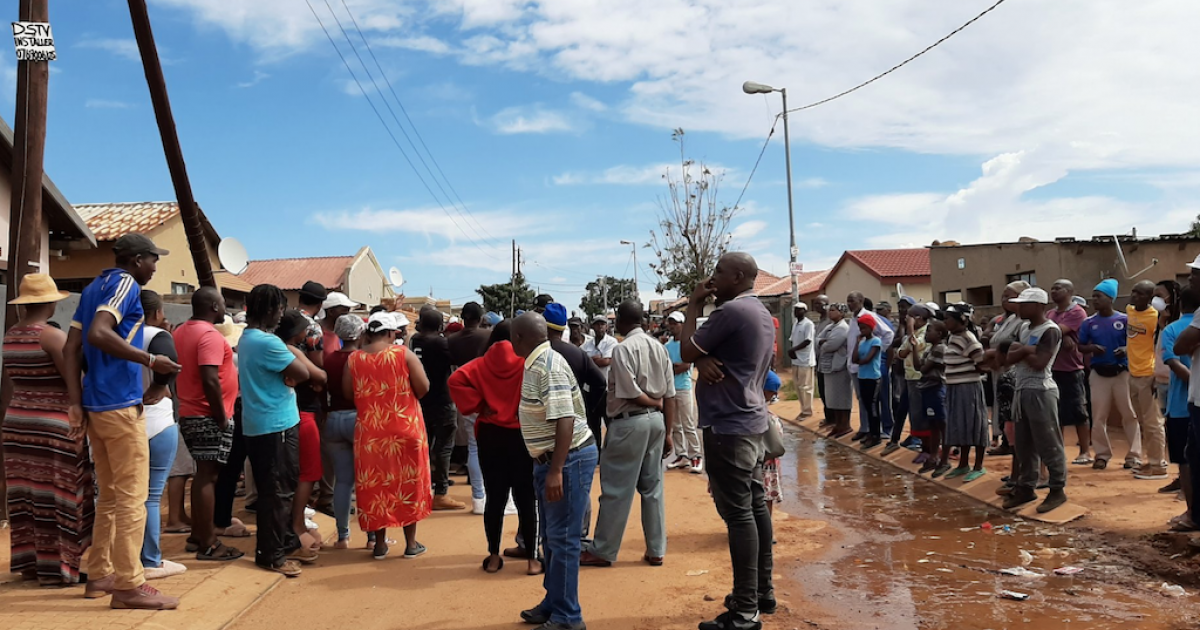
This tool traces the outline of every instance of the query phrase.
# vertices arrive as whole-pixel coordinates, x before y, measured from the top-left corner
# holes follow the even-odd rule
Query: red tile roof
[[[917,248],[915,249],[866,250],[846,251],[842,260],[848,258],[853,259],[873,275],[881,279],[907,277],[927,277],[931,275],[930,257],[928,248]]]
[[[74,205],[75,210],[86,223],[98,241],[114,241],[125,234],[134,233],[149,233],[180,213],[178,202],[168,202],[130,202]],[[219,237],[201,210],[201,222],[207,237],[215,243],[219,241]]]
[[[354,260],[355,256],[335,256],[330,257],[296,258],[250,261],[247,269],[239,278],[253,285],[272,284],[284,290],[299,290],[307,281],[315,281],[330,290],[342,290],[346,271]]]
[[[818,291],[832,270],[815,271],[803,272],[797,276],[798,290],[799,294],[803,295]],[[790,294],[791,288],[791,277],[784,277],[757,291],[759,297],[772,297]]]
[[[762,290],[777,283],[781,278],[765,271],[759,270],[754,285],[754,291],[761,294]]]

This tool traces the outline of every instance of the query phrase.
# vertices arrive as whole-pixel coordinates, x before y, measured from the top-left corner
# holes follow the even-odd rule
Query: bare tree
[[[726,252],[731,240],[729,225],[739,209],[721,204],[717,197],[723,173],[714,173],[702,162],[698,163],[686,156],[683,129],[675,129],[671,138],[679,145],[681,165],[679,175],[674,175],[669,168],[663,177],[668,186],[668,196],[659,196],[659,230],[651,230],[651,242],[646,246],[653,250],[657,261],[649,265],[658,277],[657,288],[659,292],[675,289],[682,297],[690,294],[698,284],[711,274],[718,259]]]

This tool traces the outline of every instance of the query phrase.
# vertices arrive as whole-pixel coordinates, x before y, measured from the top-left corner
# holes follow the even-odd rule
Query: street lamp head
[[[631,241],[622,240],[619,242],[623,245],[633,245],[636,243],[631,242]]]
[[[746,81],[742,87],[743,91],[747,94],[767,94],[776,91],[773,87],[751,81]]]

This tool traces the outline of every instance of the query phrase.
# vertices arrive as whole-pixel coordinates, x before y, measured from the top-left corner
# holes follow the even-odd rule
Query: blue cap
[[[769,369],[764,386],[764,391],[776,393],[781,389],[781,379],[775,371]]]
[[[501,316],[494,312],[489,311],[485,314],[484,319],[488,324],[490,326],[494,326],[504,320]]]
[[[1116,298],[1118,293],[1118,280],[1110,278],[1102,281],[1093,289],[1106,295],[1111,298]]]
[[[545,306],[543,316],[547,323],[548,328],[558,331],[565,330],[567,323],[568,316],[565,308],[562,304],[556,303],[550,303]]]

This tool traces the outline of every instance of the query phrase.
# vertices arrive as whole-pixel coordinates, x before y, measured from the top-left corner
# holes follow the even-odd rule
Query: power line
[[[1007,0],[997,0],[996,2],[968,21],[924,49],[898,64],[866,81],[833,96],[797,108],[786,110],[791,113],[813,108],[845,96],[871,84],[899,69],[930,51],[982,18],[1005,2]]]
[[[437,196],[416,167],[398,140],[373,101],[359,80],[356,74],[316,11],[310,0],[305,0],[311,11],[353,79],[375,114],[402,155],[426,190],[456,227],[480,252],[497,260],[500,259],[493,253],[489,253],[481,247],[477,241],[466,232]]]
[[[767,137],[763,144],[762,148],[753,168],[748,177],[742,190],[733,207],[738,208],[742,199],[748,188],[756,171],[759,166],[778,123],[781,117],[777,115],[774,120],[770,129]]]
[[[390,81],[390,79],[387,75],[365,36],[358,24],[356,19],[345,0],[340,0],[350,18],[363,43],[378,69],[405,118],[411,127],[420,144],[428,155],[434,166],[453,194],[455,200],[452,200],[443,187],[438,183],[439,188],[450,202],[453,206],[456,199],[458,203],[456,209],[465,220],[474,221],[476,233],[480,232],[488,238],[484,240],[497,240],[494,236],[490,234],[474,215],[466,207],[465,203],[445,173],[432,152],[427,145],[414,122],[412,120]],[[427,170],[437,184],[438,180],[433,174],[429,167],[414,146],[414,150]],[[412,143],[411,139],[409,139],[410,146]],[[396,124],[400,125],[398,119]]]

